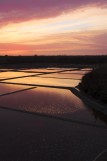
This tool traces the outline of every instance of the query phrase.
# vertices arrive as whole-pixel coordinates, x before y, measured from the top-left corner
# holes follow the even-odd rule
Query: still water
[[[2,108],[4,107],[12,109],[21,110],[34,113],[45,114],[51,116],[53,116],[76,121],[74,120],[80,121],[84,123],[90,123],[96,125],[101,125],[106,126],[105,119],[98,114],[89,107],[81,100],[70,91],[70,87],[74,87],[77,86],[85,72],[88,72],[92,69],[84,71],[86,70],[85,69],[82,71],[77,69],[75,72],[71,69],[36,69],[31,69],[35,74],[37,71],[41,74],[39,75],[31,76],[30,73],[26,76],[27,72],[31,70],[25,70],[13,72],[12,71],[0,73],[0,77],[4,77],[2,76],[6,74],[7,80],[2,81],[1,79],[0,84],[0,105]],[[24,78],[11,79],[11,76],[15,77],[20,76],[25,76]],[[39,85],[43,85],[40,88]],[[16,84],[19,83],[20,85]]]
[[[30,73],[21,72],[7,71],[5,72],[0,72],[0,80],[3,79],[15,77],[28,76],[29,74]]]

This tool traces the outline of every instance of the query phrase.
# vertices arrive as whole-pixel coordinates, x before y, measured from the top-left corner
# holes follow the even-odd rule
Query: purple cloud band
[[[0,25],[4,25],[11,22],[18,22],[25,21],[27,20],[36,18],[37,19],[45,18],[54,17],[61,14],[62,12],[66,12],[67,11],[76,9],[89,5],[94,5],[102,7],[107,7],[107,0],[17,0],[19,1],[13,0],[0,0]]]

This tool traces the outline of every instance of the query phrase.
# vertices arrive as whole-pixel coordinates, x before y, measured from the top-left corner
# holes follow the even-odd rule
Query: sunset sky
[[[0,0],[0,55],[36,55],[34,54],[41,55],[90,55],[107,54],[107,0]]]

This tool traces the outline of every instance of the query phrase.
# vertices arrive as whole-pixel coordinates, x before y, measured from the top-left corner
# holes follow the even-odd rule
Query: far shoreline
[[[103,55],[97,56],[99,55],[93,56],[86,55],[84,56],[67,56],[63,55],[59,56],[60,55],[54,56],[40,56],[36,55],[32,56],[11,56],[5,55],[7,56],[0,56],[0,68],[2,69],[11,68],[15,69],[22,68],[43,68],[58,67],[63,68],[80,67],[78,68],[85,67],[93,67],[93,68],[100,65],[105,64],[107,63],[107,55]]]

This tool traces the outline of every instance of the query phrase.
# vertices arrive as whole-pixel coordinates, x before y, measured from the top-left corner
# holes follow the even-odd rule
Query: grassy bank
[[[98,100],[102,102],[107,104],[107,65],[103,65],[103,66],[98,67],[89,73],[84,76],[79,86],[79,88],[89,95]]]

